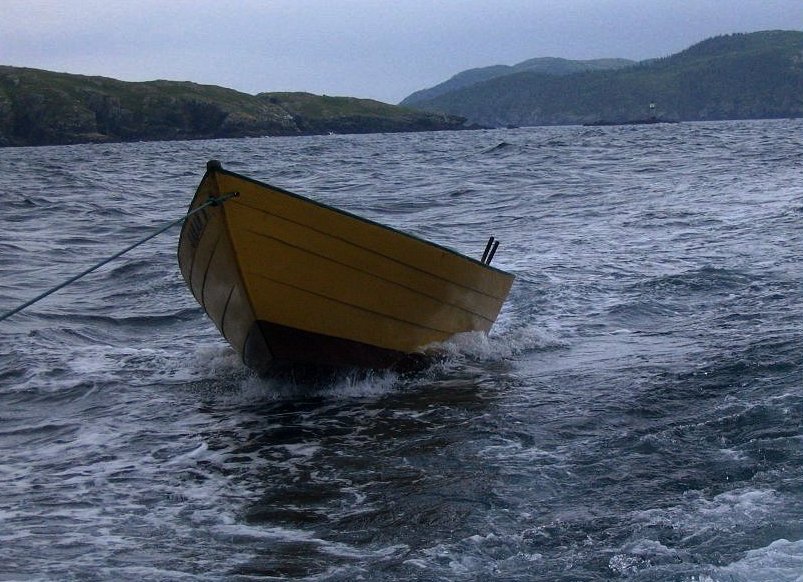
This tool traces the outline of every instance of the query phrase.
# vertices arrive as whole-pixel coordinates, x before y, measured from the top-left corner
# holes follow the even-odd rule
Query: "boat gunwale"
[[[264,188],[270,189],[301,201],[309,203],[324,209],[394,233],[419,242],[439,250],[443,251],[481,267],[515,280],[515,275],[509,272],[487,264],[450,248],[398,229],[316,200],[290,191],[280,187],[226,169],[218,166],[207,170],[206,175],[216,172],[222,173],[235,178],[243,180]]]

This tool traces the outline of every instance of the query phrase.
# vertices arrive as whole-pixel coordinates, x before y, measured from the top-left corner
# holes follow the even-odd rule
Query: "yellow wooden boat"
[[[220,163],[211,160],[190,206],[180,237],[177,254],[181,273],[199,303],[248,366],[261,373],[281,368],[392,368],[403,370],[418,366],[436,344],[462,332],[490,330],[512,285],[513,275],[489,266],[488,249],[483,260],[474,260],[443,247],[221,168]]]

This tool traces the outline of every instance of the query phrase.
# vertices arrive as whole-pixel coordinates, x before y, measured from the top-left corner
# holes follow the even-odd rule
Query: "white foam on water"
[[[770,526],[774,521],[774,515],[789,501],[773,489],[743,489],[722,493],[709,499],[698,492],[688,492],[685,503],[671,507],[634,513],[636,520],[648,528],[668,528],[680,535],[677,547],[649,538],[637,539],[624,544],[609,561],[608,567],[619,576],[631,576],[643,571],[665,572],[668,567],[702,563],[710,540],[733,535],[748,526],[753,527]],[[738,560],[727,566],[701,565],[694,579],[699,582],[750,581],[803,582],[803,541],[778,540],[767,547],[748,551],[743,559]]]
[[[128,383],[135,377],[138,384],[176,384],[212,382],[204,388],[211,391],[215,398],[231,404],[253,404],[274,400],[296,399],[311,396],[329,398],[373,398],[382,397],[409,386],[409,379],[391,371],[355,371],[337,376],[327,382],[314,386],[296,384],[290,380],[259,377],[244,366],[235,351],[222,342],[211,342],[188,351],[182,348],[117,346],[101,344],[76,347],[67,365],[72,375],[88,382],[124,380]],[[510,360],[527,351],[560,347],[562,342],[536,325],[506,329],[500,334],[488,335],[481,332],[458,334],[446,342],[432,346],[439,355],[446,357],[445,368],[466,359],[483,364]],[[445,367],[442,358],[424,377]]]
[[[684,552],[679,552],[657,541],[649,539],[642,539],[626,544],[621,551],[609,559],[608,566],[613,572],[623,576],[627,576],[651,567],[656,560],[665,563],[666,561],[681,562]]]
[[[198,574],[172,569],[163,569],[154,567],[140,566],[125,566],[120,568],[104,567],[99,569],[99,572],[103,573],[104,579],[117,580],[199,580]]]
[[[736,525],[767,517],[773,509],[781,504],[780,494],[773,490],[746,490],[723,493],[718,495],[710,501],[701,500],[697,505],[697,513],[699,518],[727,525]]]
[[[650,562],[639,556],[635,556],[626,554],[618,554],[609,559],[608,566],[612,571],[621,576],[628,576],[636,573],[645,568],[650,566]]]
[[[123,382],[129,385],[164,384],[176,384],[223,377],[238,373],[242,373],[244,369],[236,353],[230,347],[217,343],[209,344],[188,352],[180,347],[175,348],[158,346],[135,347],[131,345],[120,346],[98,342],[88,345],[61,346],[62,354],[57,361],[45,352],[28,355],[31,367],[27,381],[16,384],[13,388],[17,390],[30,390],[58,392],[71,382],[80,381],[85,384],[96,383]],[[50,376],[54,367],[63,370],[60,381],[54,382]]]
[[[239,364],[229,369],[219,382],[213,382],[214,399],[222,404],[230,406],[243,406],[264,404],[274,401],[295,401],[313,398],[328,400],[357,399],[371,400],[391,394],[405,386],[405,380],[397,373],[390,371],[370,371],[356,370],[321,380],[317,383],[300,383],[288,378],[272,377],[261,377]]]
[[[300,457],[305,460],[306,460],[315,455],[322,448],[320,444],[307,441],[303,443],[277,445],[274,447],[285,449],[293,458]]]
[[[551,451],[545,450],[533,445],[523,443],[521,440],[508,438],[498,435],[493,438],[494,444],[483,447],[477,454],[481,457],[497,461],[501,460],[512,463],[518,463],[522,465],[531,467],[537,463],[559,464],[565,461],[561,456]]]
[[[178,454],[166,461],[165,465],[176,465],[183,466],[193,464],[210,456],[207,442],[202,442],[193,449],[187,452]]]
[[[741,451],[736,449],[728,448],[719,449],[720,454],[726,459],[732,461],[744,461],[749,459],[749,455],[745,451]]]
[[[402,554],[410,548],[406,545],[398,544],[373,548],[357,548],[347,543],[331,541],[320,536],[314,531],[277,526],[258,526],[238,523],[216,525],[210,528],[216,537],[221,538],[230,543],[245,544],[256,542],[266,542],[292,544],[308,544],[314,547],[315,551],[341,558],[354,559],[382,559]]]
[[[784,503],[781,495],[774,490],[768,489],[748,489],[728,492],[717,495],[711,499],[707,499],[698,492],[690,492],[686,495],[688,502],[681,505],[639,512],[640,521],[650,525],[669,525],[674,529],[686,532],[690,537],[709,530],[719,528],[729,528],[771,518],[772,512]]]
[[[142,383],[164,383],[177,384],[207,380],[229,379],[233,376],[241,376],[247,373],[236,352],[221,341],[199,346],[189,352],[182,349],[160,348],[139,358],[131,357],[122,359],[120,363],[126,368],[125,376],[130,377],[132,372],[142,379]]]
[[[784,539],[778,539],[765,547],[749,550],[743,558],[725,566],[717,568],[711,573],[704,577],[700,577],[700,582],[740,581],[751,582],[803,582],[803,540],[791,541]]]
[[[403,381],[398,373],[391,371],[378,371],[365,373],[353,373],[340,378],[327,387],[320,391],[321,395],[326,396],[368,399],[384,396],[400,389],[403,385]]]
[[[520,534],[506,534],[490,532],[476,534],[448,543],[440,543],[432,547],[426,548],[405,560],[405,564],[428,572],[432,579],[445,579],[495,580],[514,579],[521,579],[522,572],[538,572],[544,561],[544,556],[528,545]]]
[[[210,345],[201,346],[194,351],[183,363],[188,368],[197,370],[202,372],[206,375],[214,375],[218,373],[229,373],[233,371],[241,371],[243,366],[237,353],[230,347],[221,342]]]
[[[84,377],[97,375],[102,372],[109,372],[118,367],[116,356],[124,355],[129,355],[133,353],[141,352],[141,350],[130,349],[114,350],[109,347],[103,346],[87,346],[82,348],[70,358],[67,364],[70,370],[74,373]],[[151,354],[153,350],[143,350]]]
[[[499,333],[488,334],[481,332],[469,332],[457,334],[446,341],[430,347],[435,351],[445,353],[447,357],[456,358],[462,357],[483,362],[492,362],[512,359],[526,352],[531,351],[565,347],[565,343],[540,326],[530,325],[526,326],[509,328]]]
[[[213,533],[220,537],[225,537],[232,541],[240,542],[258,540],[275,540],[285,542],[301,542],[319,544],[323,544],[327,542],[315,536],[314,532],[278,526],[255,526],[242,523],[226,523],[209,528]]]

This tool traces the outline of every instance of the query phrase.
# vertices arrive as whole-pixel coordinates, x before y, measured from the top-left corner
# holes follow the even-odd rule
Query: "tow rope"
[[[166,224],[150,234],[125,248],[71,277],[65,281],[0,316],[0,322],[14,315],[49,296],[68,286],[87,275],[116,259],[171,228],[183,222],[195,214],[210,206],[218,206],[232,198],[238,196],[239,192],[232,192],[216,197],[210,196],[207,201],[181,218]]]

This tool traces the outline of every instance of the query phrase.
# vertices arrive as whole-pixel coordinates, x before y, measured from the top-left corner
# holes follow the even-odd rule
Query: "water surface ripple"
[[[0,580],[566,580],[799,581],[803,566],[803,290],[803,124],[799,119],[635,127],[572,127],[392,135],[336,136],[0,149],[0,311],[6,311],[184,213],[207,159],[218,158],[227,167],[479,257],[490,234],[502,241],[494,264],[518,275],[511,296],[490,336],[466,335],[448,344],[449,359],[414,377],[345,375],[311,391],[250,375],[220,338],[183,285],[175,262],[176,231],[170,232],[0,325]]]

